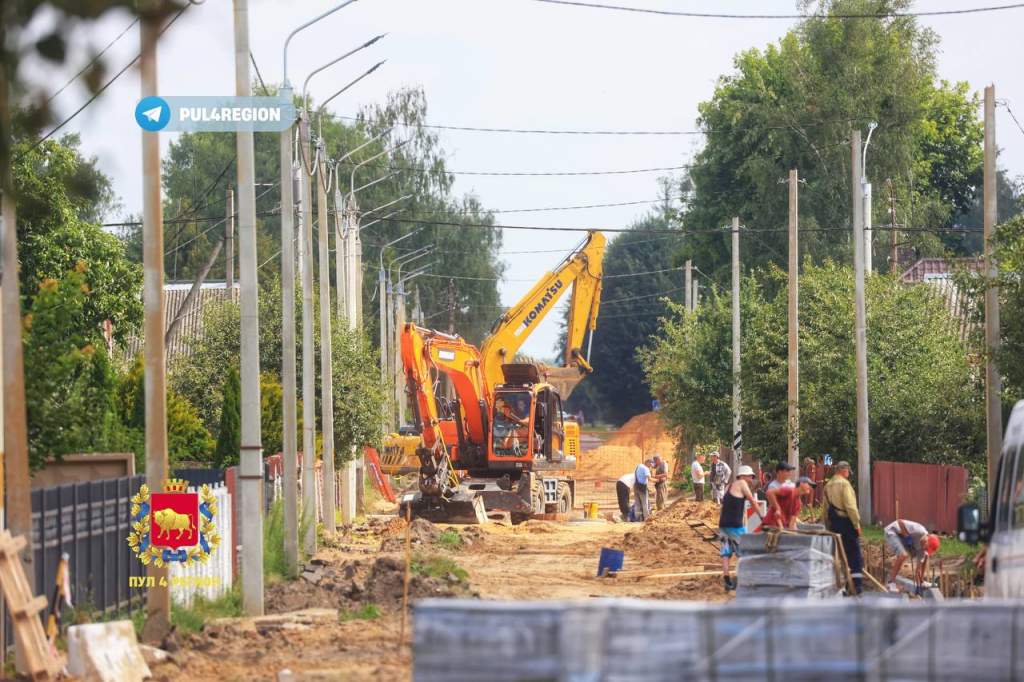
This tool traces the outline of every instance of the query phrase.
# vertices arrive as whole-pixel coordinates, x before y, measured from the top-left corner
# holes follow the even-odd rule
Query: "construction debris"
[[[150,677],[151,672],[140,649],[132,622],[128,620],[75,625],[68,628],[67,638],[68,656],[67,672],[84,682],[139,682]]]
[[[45,635],[39,614],[47,608],[46,596],[33,596],[19,555],[27,544],[25,536],[14,537],[6,529],[0,533],[0,584],[13,625],[15,637],[20,645],[26,670],[32,679],[45,680],[56,676],[61,668],[61,663],[53,653]]]

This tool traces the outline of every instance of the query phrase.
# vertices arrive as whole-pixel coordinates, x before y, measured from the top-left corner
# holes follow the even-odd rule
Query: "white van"
[[[969,542],[983,541],[988,543],[986,562],[985,583],[985,598],[1024,598],[1024,451],[1024,400],[1015,405],[1008,422],[994,488],[995,494],[991,496],[989,517],[987,524],[981,524],[978,505],[968,504],[959,507],[958,528],[960,539]]]

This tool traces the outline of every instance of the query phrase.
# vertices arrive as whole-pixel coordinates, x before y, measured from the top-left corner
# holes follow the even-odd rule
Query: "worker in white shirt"
[[[888,590],[896,591],[897,587],[895,582],[902,566],[909,556],[913,557],[916,562],[915,582],[919,584],[923,581],[929,557],[939,549],[940,543],[939,537],[934,534],[930,534],[924,525],[907,519],[897,519],[884,528],[884,536],[886,543],[895,554],[895,558],[890,572]]]
[[[630,516],[630,492],[633,488],[636,482],[636,477],[634,473],[627,473],[618,479],[616,483],[616,492],[618,505],[623,521],[628,521]]]
[[[704,498],[704,492],[705,472],[703,468],[703,464],[706,457],[702,454],[697,454],[691,466],[691,475],[695,496],[696,502],[702,502]]]
[[[634,518],[637,521],[646,521],[650,516],[650,511],[648,491],[648,482],[652,476],[651,468],[653,465],[653,460],[649,459],[637,466],[634,472],[635,479],[634,490],[634,507],[635,511]]]

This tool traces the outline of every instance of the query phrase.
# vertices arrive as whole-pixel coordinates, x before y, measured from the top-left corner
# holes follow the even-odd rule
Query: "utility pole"
[[[326,531],[332,533],[336,532],[335,513],[335,466],[331,320],[329,242],[329,226],[327,187],[328,178],[325,147],[322,137],[318,142],[319,167],[314,178],[317,186],[317,211],[319,250],[319,281],[321,348],[321,410],[323,450],[322,460],[323,484],[322,500],[323,522]]]
[[[740,385],[741,368],[740,280],[739,239],[739,217],[734,217],[732,221],[732,363],[733,385],[733,462],[732,471],[736,472],[742,463],[741,383]]]
[[[315,555],[316,549],[315,458],[315,391],[314,338],[313,327],[315,323],[313,307],[312,236],[312,203],[310,183],[312,161],[307,114],[303,108],[299,115],[299,137],[300,221],[299,257],[302,292],[302,320],[303,342],[302,361],[303,437],[302,508],[305,515],[306,531],[303,544],[305,552],[309,557]]]
[[[687,312],[693,312],[692,283],[692,260],[689,259],[685,261],[684,272],[684,307]]]
[[[234,229],[235,221],[234,190],[229,186],[227,190],[227,199],[226,204],[227,208],[225,244],[226,251],[225,270],[225,278],[227,297],[231,301],[234,281]]]
[[[150,490],[160,491],[168,477],[167,442],[163,277],[164,251],[159,133],[142,131],[143,179],[144,363],[146,480]],[[170,630],[170,593],[167,584],[168,569],[166,565],[158,567],[152,561],[147,567],[147,577],[153,584],[148,588],[146,614],[142,637],[147,643],[160,643]],[[140,76],[142,98],[157,95],[157,46],[162,20],[159,12],[142,16],[140,21],[141,35]],[[16,267],[5,271],[15,273]]]
[[[872,505],[869,428],[866,326],[865,280],[864,204],[861,195],[861,138],[859,130],[853,130],[851,140],[851,176],[854,242],[856,390],[856,432],[857,436],[858,508],[865,523],[872,523]]]
[[[383,267],[380,267],[378,273],[379,324],[380,336],[379,344],[380,348],[380,364],[381,378],[382,382],[386,383],[388,378],[388,353],[387,294],[387,284]]]
[[[346,259],[346,276],[347,280],[346,313],[347,323],[350,331],[362,328],[361,311],[362,286],[361,269],[361,242],[359,238],[359,227],[358,216],[346,206],[346,240],[347,244]],[[351,523],[354,519],[358,509],[362,507],[363,477],[363,456],[360,451],[350,452],[351,460],[345,464],[342,479],[342,519],[344,523]]]
[[[340,181],[335,177],[333,196],[334,209],[335,253],[335,272],[337,292],[337,315],[339,319],[344,318],[349,294],[348,288],[349,278],[347,269],[349,265],[348,254],[348,244],[349,240],[343,201],[340,190]]]
[[[241,440],[239,473],[240,483],[240,537],[242,546],[241,567],[243,609],[249,616],[259,616],[264,614],[263,581],[263,524],[262,505],[264,474],[262,452],[259,347],[259,323],[256,238],[254,135],[250,129],[236,132],[237,182],[239,194],[239,272],[240,276]],[[251,96],[248,0],[234,0],[235,64],[236,95],[245,99]],[[229,256],[229,273],[234,269],[233,258]]]
[[[405,323],[406,305],[406,296],[403,281],[398,281],[394,300],[395,308],[394,313],[395,317],[394,326],[394,344],[395,348],[394,359],[394,396],[396,404],[396,427],[401,427],[404,420],[404,407],[405,385],[403,378],[400,344],[401,334]]]
[[[994,85],[988,85],[984,92],[984,122],[983,228],[985,273],[987,284],[984,301],[986,356],[985,370],[986,382],[986,421],[989,501],[995,496],[995,478],[1002,447],[1002,436],[1001,377],[995,360],[1000,348],[1000,320],[999,289],[995,285],[998,275],[997,265],[993,256],[991,242],[997,222],[997,197],[995,107]]]
[[[788,425],[788,463],[794,466],[799,466],[799,437],[800,431],[799,398],[799,323],[798,316],[799,294],[799,254],[798,231],[798,170],[792,169],[789,173],[788,181],[789,197],[788,232]]]
[[[890,199],[891,239],[891,259],[890,272],[898,275],[898,235],[894,189],[891,178],[886,180]]]
[[[283,418],[282,451],[284,474],[283,494],[284,502],[284,550],[287,573],[297,575],[299,559],[298,540],[297,415],[296,374],[295,285],[295,226],[294,222],[295,200],[295,190],[293,180],[298,169],[293,168],[292,126],[280,132],[281,242],[282,342],[282,402]],[[281,89],[281,98],[291,101],[291,89],[286,82]]]
[[[448,321],[448,333],[454,336],[455,330],[456,296],[455,280],[451,277],[448,284],[447,293]]]
[[[693,312],[695,312],[699,306],[700,300],[700,288],[699,281],[694,277],[693,283],[692,302],[693,308]]]
[[[873,247],[872,224],[872,186],[867,177],[867,154],[873,133],[877,127],[877,123],[873,121],[869,124],[868,134],[863,146],[861,158],[861,172],[860,181],[862,189],[863,215],[865,238],[865,270],[869,276],[872,272]]]

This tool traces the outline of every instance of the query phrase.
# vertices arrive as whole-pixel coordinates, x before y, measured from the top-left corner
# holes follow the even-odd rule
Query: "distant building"
[[[229,300],[235,302],[239,301],[239,285],[236,281],[229,293],[224,282],[209,281],[203,283],[189,310],[185,311],[173,337],[169,341],[166,348],[166,358],[168,363],[179,356],[188,355],[191,351],[187,342],[191,339],[201,337],[203,328],[203,313],[205,308],[211,304]],[[164,328],[165,332],[185,301],[192,286],[192,282],[164,284],[165,313]],[[130,336],[119,348],[121,355],[129,360],[143,350],[143,340],[141,336]]]
[[[953,317],[959,321],[959,336],[964,341],[972,331],[971,310],[973,303],[968,295],[956,286],[954,279],[956,272],[965,270],[974,273],[982,273],[983,266],[981,257],[948,259],[944,258],[924,258],[920,259],[903,272],[899,279],[903,284],[926,284],[935,288]]]

